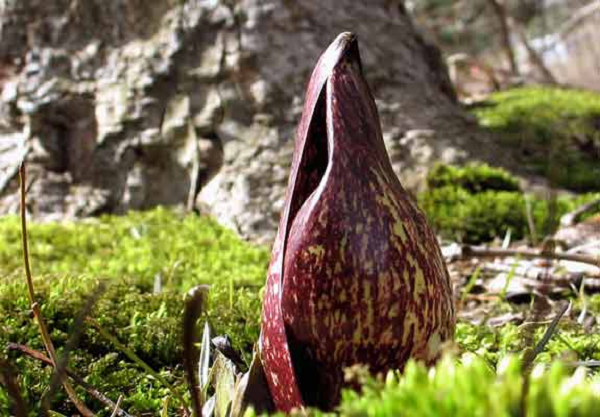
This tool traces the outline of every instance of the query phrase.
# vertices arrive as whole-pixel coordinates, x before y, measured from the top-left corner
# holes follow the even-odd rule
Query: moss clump
[[[450,186],[461,188],[470,193],[476,193],[484,191],[519,191],[519,184],[517,179],[506,171],[501,169],[491,167],[487,164],[473,163],[463,167],[459,167],[440,164],[436,164],[429,172],[427,178],[427,185],[429,189],[440,188]]]
[[[248,359],[259,334],[260,294],[266,275],[268,250],[244,242],[209,218],[180,215],[161,208],[146,213],[132,213],[123,217],[106,216],[94,221],[63,224],[31,224],[29,232],[36,292],[56,346],[60,351],[74,331],[73,324],[86,301],[102,281],[106,287],[90,315],[180,390],[185,393],[182,369],[181,325],[185,291],[196,284],[210,284],[207,317],[215,334],[229,334],[234,345]],[[120,395],[124,395],[124,407],[134,415],[158,415],[169,392],[87,325],[78,347],[70,356],[70,367],[114,400]],[[26,287],[21,272],[20,234],[18,219],[5,216],[0,223],[0,345],[3,349],[10,342],[23,344],[43,351],[37,328],[31,317]],[[17,365],[21,385],[31,409],[36,411],[49,380],[51,370],[15,352],[8,352],[10,361]],[[54,400],[54,410],[70,415],[75,412],[62,393]],[[8,401],[0,387],[0,415],[9,415]],[[87,403],[95,410],[101,410],[102,406],[80,391]],[[162,282],[162,291],[154,295],[152,286],[159,275]],[[179,405],[172,399],[172,410]],[[106,411],[98,416],[111,414]]]
[[[208,217],[184,216],[163,208],[159,208],[148,212],[135,212],[123,217],[107,216],[83,222],[35,224],[30,228],[31,253],[33,269],[37,274],[73,274],[100,277],[133,277],[151,287],[156,276],[160,275],[165,285],[185,291],[196,284],[227,283],[231,281],[237,284],[263,285],[270,252],[265,248],[252,246],[242,241],[231,231],[224,228]],[[18,217],[7,217],[0,220],[0,272],[8,273],[21,270],[20,231]]]
[[[369,379],[364,383],[361,394],[351,391],[345,391],[339,413],[343,416],[408,416],[431,417],[456,415],[467,416],[489,415],[494,416],[522,415],[523,379],[520,362],[516,357],[506,356],[495,371],[482,359],[474,355],[465,355],[460,364],[449,358],[444,359],[432,370],[413,362],[408,363],[403,374],[390,373],[384,381]],[[529,393],[525,402],[527,416],[535,417],[558,416],[591,416],[596,415],[600,400],[597,390],[600,385],[600,376],[589,377],[582,368],[573,374],[571,370],[559,363],[554,363],[546,370],[541,367],[534,368],[530,382]]]
[[[434,227],[442,236],[467,243],[479,243],[489,241],[502,236],[510,229],[514,239],[520,239],[530,235],[527,213],[527,197],[537,233],[543,235],[551,232],[559,217],[587,201],[600,197],[600,195],[591,193],[574,198],[560,197],[553,203],[546,200],[525,195],[519,190],[517,180],[504,170],[481,164],[472,164],[462,167],[435,166],[430,172],[427,179],[429,189],[418,196],[419,203]]]
[[[558,186],[572,189],[576,191],[600,191],[600,95],[590,92],[552,88],[528,87],[493,94],[487,102],[473,110],[481,125],[489,128],[498,133],[507,145],[518,149],[524,166],[532,168],[533,172],[546,176]]]

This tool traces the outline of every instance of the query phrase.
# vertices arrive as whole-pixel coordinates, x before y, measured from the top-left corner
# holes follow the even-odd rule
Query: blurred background
[[[600,47],[598,43],[600,27],[600,5],[597,1],[581,0],[482,0],[468,1],[425,0],[407,2],[407,6],[415,16],[415,20],[432,36],[448,58],[458,77],[465,77],[460,85],[461,93],[475,93],[492,89],[507,82],[518,83],[535,82],[558,83],[598,91],[600,87]]]
[[[395,170],[405,187],[415,196],[427,189],[427,175],[436,164],[463,164],[475,161],[501,167],[518,176],[521,189],[543,192],[553,189],[575,192],[600,190],[600,103],[596,92],[600,89],[600,1],[566,0],[432,0],[410,1],[376,0],[367,3],[351,1],[215,0],[26,0],[5,0],[0,5],[0,213],[15,213],[18,206],[16,173],[19,162],[25,158],[30,168],[28,209],[38,219],[63,219],[148,209],[162,204],[210,214],[245,238],[265,243],[272,241],[283,203],[296,126],[301,114],[305,84],[318,57],[339,32],[350,30],[358,34],[365,74],[378,103],[386,145]]]

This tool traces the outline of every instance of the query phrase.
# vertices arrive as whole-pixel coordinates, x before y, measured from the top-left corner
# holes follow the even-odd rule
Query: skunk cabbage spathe
[[[364,78],[356,36],[342,32],[319,59],[308,84],[302,117],[295,138],[295,149],[284,208],[270,263],[262,315],[261,352],[264,369],[275,406],[285,412],[304,406],[314,406],[329,410],[339,402],[344,368],[354,364],[366,364],[372,372],[400,369],[410,357],[430,363],[439,357],[441,343],[453,337],[455,319],[450,280],[436,239],[424,216],[401,185],[393,171],[384,146],[376,105]]]

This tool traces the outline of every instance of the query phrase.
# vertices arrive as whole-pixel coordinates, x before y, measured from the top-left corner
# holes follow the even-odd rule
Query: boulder
[[[0,7],[0,213],[14,212],[18,206],[16,168],[23,157],[30,167],[29,211],[37,218],[66,218],[144,209],[160,204],[202,208],[245,237],[267,243],[273,239],[283,202],[291,157],[295,125],[299,119],[304,88],[317,57],[339,32],[350,30],[358,34],[362,45],[363,64],[381,115],[384,137],[395,171],[410,190],[422,188],[426,171],[435,161],[458,162],[475,157],[486,159],[498,157],[493,143],[458,104],[439,50],[425,39],[412,22],[401,1],[375,0],[366,3],[349,0],[113,0],[6,0]]]

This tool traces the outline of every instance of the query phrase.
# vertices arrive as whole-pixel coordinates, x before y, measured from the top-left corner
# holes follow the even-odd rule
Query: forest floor
[[[413,416],[470,415],[593,416],[600,407],[600,251],[600,187],[593,176],[564,177],[562,167],[555,179],[563,186],[574,185],[580,193],[543,197],[525,194],[510,173],[484,165],[470,164],[462,168],[438,166],[429,173],[428,190],[417,199],[437,232],[452,280],[458,319],[454,342],[446,346],[444,358],[433,369],[411,362],[403,372],[373,377],[357,369],[349,374],[361,389],[345,391],[337,413],[349,416]],[[158,207],[148,212],[133,212],[121,217],[108,216],[71,223],[30,223],[29,238],[35,297],[59,357],[68,358],[68,375],[77,396],[99,416],[111,416],[120,396],[119,415],[148,416],[184,415],[191,403],[184,371],[183,318],[188,291],[204,283],[211,286],[200,325],[208,321],[213,337],[213,354],[223,356],[224,369],[248,370],[260,329],[260,313],[270,249],[245,242],[210,218]],[[20,218],[7,216],[0,222],[0,415],[17,415],[14,399],[19,397],[32,416],[48,404],[54,416],[73,415],[78,411],[56,381],[35,321],[24,275]],[[235,384],[236,374],[220,371],[217,386],[208,388],[207,395],[218,394],[214,415],[226,415]],[[525,120],[519,94],[506,100],[512,107],[498,112],[507,120]],[[565,145],[572,153],[597,144],[593,129],[590,135],[577,135],[577,146]],[[488,112],[490,106],[480,108],[480,119],[500,130],[501,123]],[[556,163],[568,170],[573,161],[571,154]],[[529,155],[539,156],[540,141]],[[513,122],[503,125],[517,130]]]

